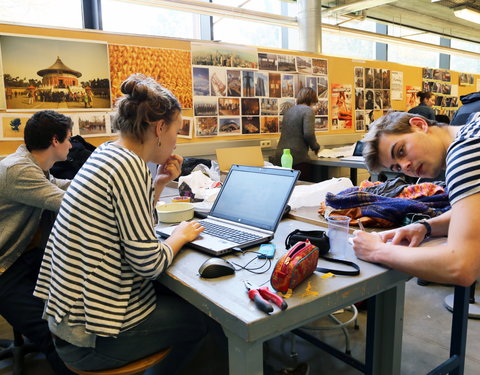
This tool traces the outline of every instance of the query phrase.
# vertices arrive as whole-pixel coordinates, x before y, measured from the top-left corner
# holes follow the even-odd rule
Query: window
[[[375,46],[375,42],[352,37],[330,32],[327,30],[322,31],[322,54],[331,55],[345,56],[357,58],[374,60],[376,57]],[[374,32],[375,32],[376,23],[368,20],[360,21],[351,20],[342,24],[342,27]],[[337,24],[343,21],[341,19],[329,17],[330,18],[323,18],[321,23],[332,24]]]
[[[82,5],[80,0],[1,0],[0,11],[0,22],[16,23],[34,25],[58,27],[83,28]]]
[[[213,30],[214,40],[219,40],[226,43],[231,43],[278,48],[285,48],[282,44],[282,28],[279,26],[271,25],[266,23],[243,20],[235,18],[213,17]],[[238,7],[255,11],[280,15],[296,16],[296,4],[289,4],[282,12],[282,2],[277,0],[213,0],[213,3],[233,7]],[[294,15],[285,13],[295,12]],[[289,44],[288,48],[292,48]]]
[[[200,39],[200,15],[181,11],[177,11],[162,7],[142,5],[115,0],[102,0],[102,21],[104,30],[123,33],[141,34],[193,39]]]
[[[282,48],[281,41],[281,27],[267,24],[231,18],[213,17],[213,30],[214,40],[219,40],[225,43],[231,43],[258,46],[278,48]]]
[[[422,47],[411,47],[394,44],[388,44],[388,61],[396,62],[401,64],[437,68],[439,67],[439,53],[429,50],[423,50]],[[428,34],[414,29],[402,27],[390,26],[388,28],[388,35],[423,42],[435,45],[440,45],[440,38],[438,35]]]
[[[480,74],[480,59],[472,57],[467,57],[461,56],[451,55],[451,69],[455,71],[469,73]],[[469,42],[456,39],[451,39],[451,46],[452,48],[480,53],[480,44],[476,43]]]
[[[233,7],[240,7],[244,9],[247,9],[262,12],[275,14],[280,15],[282,14],[281,7],[281,1],[277,0],[213,0],[212,3],[222,5]]]

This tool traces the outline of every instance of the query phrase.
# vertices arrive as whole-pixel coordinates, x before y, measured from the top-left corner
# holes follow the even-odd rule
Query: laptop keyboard
[[[244,243],[259,239],[261,238],[261,236],[250,233],[245,232],[228,227],[212,223],[208,221],[201,221],[200,219],[199,223],[205,227],[204,233],[227,240],[236,243]]]

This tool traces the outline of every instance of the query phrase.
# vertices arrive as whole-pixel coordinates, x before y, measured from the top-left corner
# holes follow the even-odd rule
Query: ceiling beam
[[[397,1],[398,0],[358,0],[346,4],[330,8],[323,10],[322,15],[326,17],[339,16],[364,10],[373,8],[390,3]]]

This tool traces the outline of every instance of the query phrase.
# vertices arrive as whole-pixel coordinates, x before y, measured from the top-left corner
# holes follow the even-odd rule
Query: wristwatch
[[[423,219],[416,222],[414,223],[424,225],[426,229],[426,233],[424,238],[427,238],[431,236],[432,229],[431,226],[426,219]]]

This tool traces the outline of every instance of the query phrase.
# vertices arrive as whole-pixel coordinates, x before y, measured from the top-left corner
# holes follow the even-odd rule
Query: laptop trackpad
[[[189,243],[194,246],[198,246],[204,249],[209,249],[215,251],[233,248],[237,244],[227,240],[212,236],[203,236],[201,235],[193,241]]]

